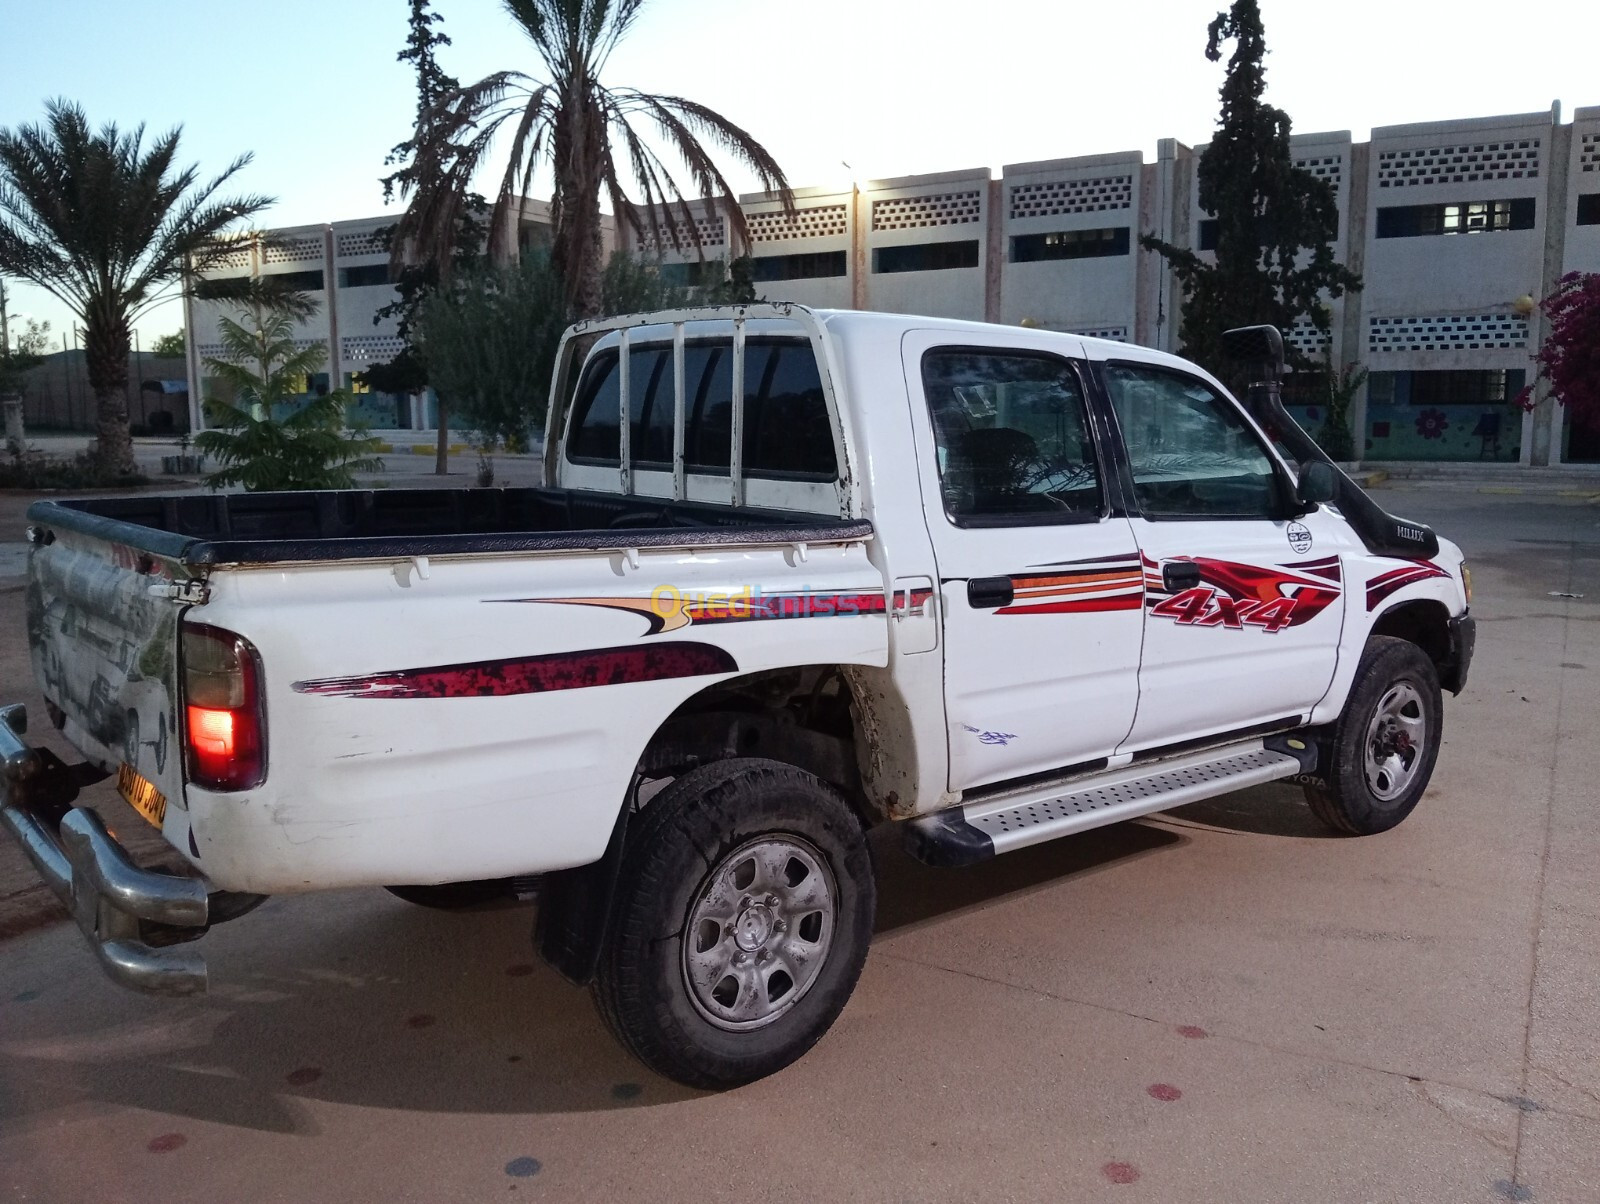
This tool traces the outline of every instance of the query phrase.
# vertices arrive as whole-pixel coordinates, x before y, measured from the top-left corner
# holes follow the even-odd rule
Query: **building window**
[[[1428,205],[1382,207],[1378,211],[1377,238],[1391,238],[1534,229],[1536,203],[1534,198]]]
[[[752,279],[758,282],[783,281],[805,279],[843,277],[847,274],[847,255],[844,250],[826,252],[752,257]]]
[[[688,262],[660,264],[659,277],[663,284],[676,288],[692,288],[721,283],[725,269],[721,260],[702,260]]]
[[[1201,219],[1198,229],[1198,249],[1202,251],[1216,251],[1220,232],[1220,222],[1216,217]],[[1263,248],[1272,245],[1275,239],[1275,228],[1264,213],[1255,216],[1256,245]]]
[[[340,288],[355,288],[386,285],[391,283],[388,263],[352,266],[338,269],[337,281]]]
[[[324,272],[320,269],[271,274],[269,278],[283,287],[305,292],[323,291],[324,287]]]
[[[1014,236],[1011,240],[1011,261],[1015,263],[1100,257],[1126,256],[1130,249],[1130,229],[1125,227],[1055,232]]]
[[[1600,192],[1579,196],[1577,207],[1577,225],[1600,225]]]
[[[971,240],[940,242],[875,248],[873,271],[881,274],[971,268],[979,266],[979,241]]]
[[[325,372],[310,374],[301,374],[286,378],[285,395],[291,397],[319,397],[326,396],[331,388],[329,374]]]

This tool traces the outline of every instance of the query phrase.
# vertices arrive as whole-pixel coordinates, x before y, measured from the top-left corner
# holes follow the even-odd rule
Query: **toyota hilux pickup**
[[[28,641],[49,719],[86,760],[72,767],[28,743],[22,707],[0,708],[0,819],[67,905],[108,973],[131,988],[174,995],[204,990],[207,970],[191,941],[272,894],[372,885],[424,904],[455,907],[536,882],[535,943],[548,963],[592,992],[611,1030],[645,1064],[687,1085],[724,1088],[771,1073],[805,1053],[843,1009],[866,959],[876,900],[868,827],[896,823],[912,855],[948,868],[1268,781],[1297,783],[1316,817],[1342,834],[1379,834],[1404,820],[1425,792],[1441,744],[1442,690],[1461,691],[1474,645],[1462,553],[1423,525],[1390,516],[1323,456],[1281,405],[1282,337],[1268,326],[1229,332],[1248,386],[1242,405],[1210,374],[1170,354],[1071,334],[907,316],[757,305],[670,311],[576,324],[557,356],[539,488],[135,496],[35,503],[29,511]],[[77,790],[108,776],[187,865],[183,874],[137,866]]]

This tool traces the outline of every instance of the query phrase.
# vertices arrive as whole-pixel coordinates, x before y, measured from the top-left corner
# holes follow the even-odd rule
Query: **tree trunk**
[[[127,409],[128,358],[131,350],[131,334],[125,317],[103,315],[92,312],[87,315],[84,344],[89,384],[95,396],[97,441],[95,457],[96,468],[106,476],[134,475],[137,470],[133,455]]]
[[[577,297],[583,317],[599,316],[603,307],[602,292],[602,282],[604,269],[603,240],[598,201],[596,197],[589,236],[581,250],[580,282]]]
[[[443,476],[448,475],[448,447],[449,441],[447,408],[441,398],[436,404],[438,429],[437,434],[435,475]]]
[[[551,265],[564,282],[570,318],[577,320],[598,316],[602,305],[603,239],[600,199],[601,178],[600,163],[605,152],[603,145],[584,131],[603,130],[603,121],[580,122],[572,129],[561,132],[557,140],[557,166],[553,209],[557,220],[552,234]],[[573,148],[567,156],[560,153],[564,146]],[[622,216],[617,216],[619,232]]]

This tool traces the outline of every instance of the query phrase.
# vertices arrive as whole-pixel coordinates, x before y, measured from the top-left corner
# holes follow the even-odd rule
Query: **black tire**
[[[415,885],[386,886],[384,890],[409,903],[438,910],[465,910],[514,900],[517,894],[511,879],[497,879],[421,886]]]
[[[1333,830],[1350,835],[1371,835],[1394,828],[1414,810],[1428,784],[1437,758],[1442,730],[1442,700],[1436,668],[1430,658],[1415,644],[1393,637],[1373,636],[1364,650],[1350,695],[1333,733],[1328,764],[1322,770],[1327,787],[1305,786],[1305,796],[1314,815]],[[1409,735],[1385,732],[1377,714],[1388,700],[1403,701],[1408,688],[1414,697],[1414,706],[1408,702],[1402,710],[1417,712],[1411,723],[1423,733],[1421,749],[1414,749]],[[1367,758],[1370,747],[1398,757],[1405,779],[1378,777],[1391,785],[1381,788],[1370,779]],[[1394,747],[1401,740],[1415,755],[1406,762],[1407,747]]]
[[[801,769],[765,759],[741,758],[705,765],[681,776],[648,803],[630,831],[610,925],[593,989],[599,1011],[620,1042],[651,1069],[682,1084],[701,1089],[727,1089],[770,1075],[798,1059],[820,1039],[841,1012],[859,977],[870,944],[876,901],[872,862],[861,823],[840,791]],[[717,936],[708,954],[685,948],[692,908],[708,906],[714,882],[732,882],[755,851],[794,849],[801,859],[784,860],[782,874],[802,871],[796,891],[809,891],[811,880],[832,891],[827,941],[813,970],[804,958],[797,961],[804,983],[788,978],[796,997],[785,1000],[783,949],[792,948],[810,923],[815,934],[823,931],[809,902],[745,895],[725,929],[702,917],[696,931]],[[691,988],[688,968],[690,956],[716,957],[720,948],[736,959],[769,958],[753,1002],[736,986],[738,1001],[773,1011],[739,1032],[711,1017],[719,986]],[[762,894],[769,871],[758,868],[752,894]],[[747,964],[739,973],[761,975],[762,968]],[[746,947],[745,940],[769,942]]]

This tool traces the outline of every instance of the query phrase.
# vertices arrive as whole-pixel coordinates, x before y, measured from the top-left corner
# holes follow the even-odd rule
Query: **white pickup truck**
[[[1423,795],[1441,742],[1441,687],[1460,692],[1474,646],[1468,580],[1459,549],[1383,511],[1332,466],[1281,409],[1279,334],[1264,326],[1230,334],[1255,379],[1243,406],[1208,374],[1169,354],[1067,334],[913,317],[761,305],[647,314],[577,325],[566,335],[553,384],[542,488],[133,497],[36,503],[31,509],[27,636],[51,720],[88,762],[73,768],[26,743],[22,707],[0,709],[0,818],[65,901],[113,978],[170,995],[205,989],[204,962],[182,944],[271,894],[380,884],[415,902],[458,906],[537,881],[541,954],[594,996],[621,1042],[659,1073],[699,1087],[726,1087],[773,1072],[807,1051],[843,1009],[867,955],[876,898],[866,828],[896,821],[915,856],[948,867],[1278,778],[1301,783],[1314,813],[1342,833],[1378,833],[1400,823]],[[81,783],[105,775],[193,868],[186,877],[136,867],[92,811],[72,806]]]

